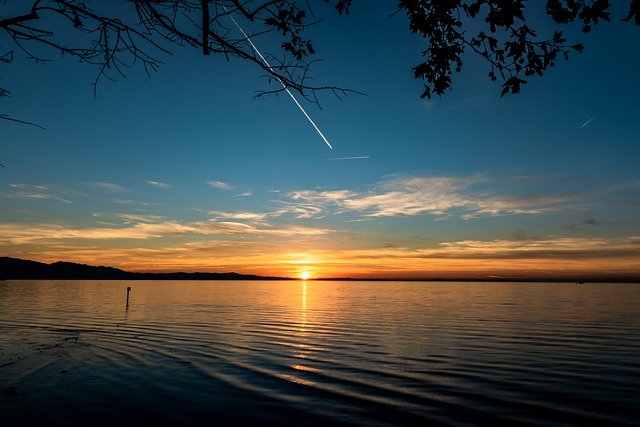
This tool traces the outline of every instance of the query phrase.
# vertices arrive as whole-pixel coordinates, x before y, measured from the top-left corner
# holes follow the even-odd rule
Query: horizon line
[[[604,283],[640,283],[640,273],[620,274],[615,273],[595,275],[578,274],[570,276],[549,276],[545,277],[535,276],[527,276],[451,277],[436,276],[432,277],[322,277],[302,279],[298,277],[280,276],[265,276],[257,274],[230,272],[215,272],[155,271],[129,271],[116,267],[102,265],[98,266],[67,261],[56,261],[48,264],[43,262],[26,259],[4,256],[0,259],[39,264],[45,266],[51,266],[58,263],[63,263],[98,269],[103,268],[109,268],[127,274],[137,276],[147,275],[160,276],[183,275],[195,276],[200,275],[223,276],[228,275],[245,277],[233,278],[193,278],[189,280],[267,280],[272,281],[276,280],[315,281],[374,281],[385,282],[394,281],[417,282],[544,282],[575,283],[579,282]],[[55,272],[41,272],[30,276],[22,272],[17,272],[22,278],[8,280],[184,280],[177,278],[144,278],[140,277],[118,278],[105,278],[106,272],[89,272],[83,271],[84,277],[75,277],[63,279],[53,277],[47,278],[45,276],[55,276]],[[0,275],[0,280],[6,280],[7,271],[3,271]],[[91,278],[89,277],[103,276],[103,278]],[[34,279],[37,275],[40,278]]]

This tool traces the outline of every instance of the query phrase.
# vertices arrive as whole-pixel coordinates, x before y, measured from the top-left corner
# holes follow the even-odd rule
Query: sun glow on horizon
[[[310,277],[310,273],[307,271],[302,271],[300,274],[300,279],[304,280],[308,280]]]

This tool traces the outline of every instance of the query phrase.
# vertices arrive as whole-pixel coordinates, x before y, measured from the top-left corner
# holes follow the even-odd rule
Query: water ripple
[[[0,284],[0,377],[3,392],[0,401],[0,423],[9,426],[55,418],[68,425],[80,425],[83,412],[68,411],[69,403],[98,412],[106,425],[136,414],[161,425],[182,424],[214,416],[223,424],[240,420],[265,424],[317,424],[336,423],[378,425],[494,425],[502,422],[523,425],[637,425],[640,415],[640,340],[639,287],[630,285],[590,285],[572,289],[545,284],[350,283],[332,282],[305,284],[294,282],[136,282],[129,308],[122,307],[122,282],[10,282]],[[24,409],[41,402],[40,416]]]

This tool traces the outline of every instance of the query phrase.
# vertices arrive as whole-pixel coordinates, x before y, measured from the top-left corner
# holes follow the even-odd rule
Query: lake
[[[640,425],[640,284],[610,284],[292,281],[3,281],[0,290],[0,426],[40,424],[68,426],[134,424],[178,425],[195,424],[324,425],[328,424],[492,426],[501,423],[548,426],[602,425]],[[132,287],[129,305],[125,304],[127,285]]]

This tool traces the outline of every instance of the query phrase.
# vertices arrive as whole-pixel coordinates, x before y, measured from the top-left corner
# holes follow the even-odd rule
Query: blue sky
[[[43,125],[45,130],[0,120],[2,143],[0,178],[0,252],[5,255],[48,261],[63,259],[135,269],[229,271],[294,275],[306,268],[316,277],[337,274],[364,276],[512,275],[544,272],[543,264],[553,273],[636,272],[640,254],[639,106],[640,33],[637,27],[615,21],[598,26],[591,34],[571,33],[587,50],[560,64],[543,78],[530,80],[519,95],[500,98],[500,85],[487,79],[484,63],[469,55],[462,73],[455,75],[454,90],[439,98],[420,100],[421,83],[413,79],[410,67],[418,63],[421,41],[410,34],[403,16],[388,17],[393,8],[369,8],[357,1],[350,16],[337,16],[328,9],[327,19],[310,32],[322,61],[312,73],[316,81],[361,91],[367,96],[351,95],[341,100],[328,93],[320,94],[321,110],[311,103],[303,104],[335,148],[331,152],[286,94],[252,102],[253,91],[268,88],[255,66],[217,56],[201,57],[196,49],[177,49],[150,78],[137,68],[115,82],[101,81],[94,99],[91,85],[97,70],[51,52],[46,67],[20,58],[3,67],[3,85],[11,89],[14,97],[2,99],[2,112]],[[369,155],[369,159],[330,161],[326,158]]]

